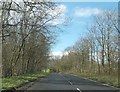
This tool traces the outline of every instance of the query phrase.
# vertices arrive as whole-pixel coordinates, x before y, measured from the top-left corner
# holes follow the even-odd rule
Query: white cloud
[[[65,5],[61,4],[59,5],[53,10],[48,11],[48,13],[52,16],[59,16],[57,18],[49,22],[49,24],[54,25],[61,24],[65,22],[65,14],[67,10],[67,7]]]
[[[52,58],[59,57],[60,58],[64,55],[68,55],[68,52],[56,51],[55,52],[51,52],[50,55]]]
[[[54,51],[56,52],[51,52],[50,54],[51,58],[61,58],[63,55],[62,51]]]
[[[97,8],[92,8],[88,7],[84,8],[77,7],[75,10],[75,16],[84,17],[88,16],[97,15],[102,13],[102,10]]]
[[[54,51],[56,52],[52,52],[51,55],[54,56],[62,56],[63,54],[63,52],[61,51]]]
[[[67,51],[62,54],[65,55],[65,56],[69,54]]]
[[[67,10],[67,7],[65,5],[61,4],[59,5],[54,9],[56,10],[51,11],[51,14],[54,15],[61,14],[58,16],[63,16]]]

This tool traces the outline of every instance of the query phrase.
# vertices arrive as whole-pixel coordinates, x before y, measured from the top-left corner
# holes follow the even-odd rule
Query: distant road
[[[42,92],[46,91],[44,92],[70,92],[68,91],[73,92],[120,92],[118,89],[108,86],[102,84],[97,82],[91,81],[90,80],[79,77],[73,75],[67,74],[54,74],[56,73],[43,77],[45,78],[40,79],[33,84],[32,86],[27,89],[28,90],[37,90],[39,92],[41,90]]]

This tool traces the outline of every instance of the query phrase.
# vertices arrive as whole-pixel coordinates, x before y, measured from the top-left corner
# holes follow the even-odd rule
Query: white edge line
[[[78,88],[76,89],[80,92],[83,92]]]
[[[72,85],[73,85],[72,82],[68,82]]]
[[[108,84],[102,83],[98,81],[93,80],[88,78],[86,78],[79,76],[82,78],[86,80],[92,81],[93,82],[100,83],[102,85],[107,86],[120,90],[120,88],[115,87]],[[80,77],[78,76],[73,74],[69,74],[76,77]]]

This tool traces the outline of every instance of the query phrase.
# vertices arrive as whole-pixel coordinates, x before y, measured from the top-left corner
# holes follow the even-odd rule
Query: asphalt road
[[[51,92],[49,91],[54,92],[64,92],[62,91],[67,92],[69,91],[74,92],[120,92],[119,90],[113,87],[112,87],[105,85],[104,85],[100,83],[96,82],[86,79],[84,79],[84,78],[73,75],[67,74],[54,74],[56,73],[43,77],[45,78],[40,79],[33,84],[32,86],[27,89],[28,90],[44,91]]]

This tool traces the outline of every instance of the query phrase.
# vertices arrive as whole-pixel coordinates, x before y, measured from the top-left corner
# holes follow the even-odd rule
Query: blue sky
[[[111,2],[105,2],[107,3],[103,2],[100,3],[96,2],[62,2],[60,3],[64,10],[64,16],[65,16],[71,19],[71,21],[67,26],[63,26],[62,28],[63,30],[62,34],[61,32],[57,38],[57,41],[55,45],[52,47],[51,51],[54,52],[59,52],[63,51],[62,52],[68,47],[74,45],[74,44],[79,38],[83,36],[87,33],[87,28],[86,30],[87,25],[88,25],[92,23],[91,19],[93,15],[97,15],[97,14],[101,13],[102,10],[109,9],[113,9],[113,10],[117,9],[118,5],[118,3],[116,2],[112,3],[114,2],[109,3]]]

